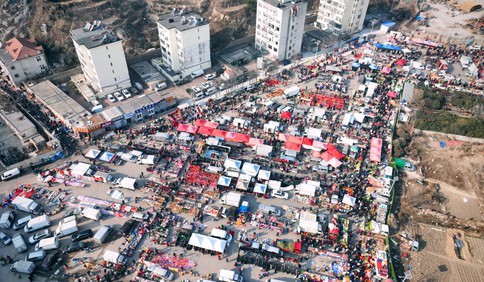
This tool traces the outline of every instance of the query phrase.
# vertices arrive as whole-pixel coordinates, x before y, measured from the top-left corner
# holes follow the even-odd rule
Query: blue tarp
[[[381,24],[384,26],[391,27],[395,25],[396,23],[392,21],[386,21]]]
[[[442,148],[446,148],[446,142],[442,141],[440,142],[439,143],[440,147]]]
[[[379,43],[375,44],[376,48],[390,50],[400,51],[403,49],[399,46],[398,46],[390,44],[382,44]]]
[[[249,212],[249,207],[247,206],[240,206],[238,209],[238,211],[239,213],[244,212]]]
[[[359,68],[360,66],[360,64],[356,62],[353,62],[352,65],[352,67]]]
[[[60,159],[64,158],[64,156],[63,152],[58,152],[57,154],[56,152],[56,156],[59,160]]]
[[[374,64],[372,64],[368,67],[371,69],[376,70],[380,68],[376,65]]]
[[[337,275],[339,274],[339,268],[337,264],[336,263],[332,263],[332,269],[334,274]]]
[[[423,17],[419,15],[416,17],[416,20],[420,21],[421,19],[422,21]]]

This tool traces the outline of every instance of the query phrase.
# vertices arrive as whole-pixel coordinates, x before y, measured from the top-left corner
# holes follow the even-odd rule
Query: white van
[[[32,216],[30,215],[19,219],[14,223],[13,228],[15,230],[21,229],[24,226],[32,219]]]
[[[204,98],[205,96],[205,94],[203,92],[199,92],[194,95],[194,100],[200,100]]]
[[[197,70],[191,73],[191,78],[193,79],[201,76],[204,75],[204,71],[201,69],[199,70]]]
[[[6,181],[19,176],[21,172],[19,168],[15,168],[10,170],[9,170],[1,174],[0,178],[2,181]]]
[[[40,251],[35,251],[28,254],[25,259],[27,261],[40,261],[44,259],[46,255],[46,251],[44,250],[38,250]]]
[[[111,232],[112,232],[113,228],[111,225],[107,225],[103,226],[97,231],[93,237],[95,241],[96,241],[101,244],[104,242]]]
[[[205,91],[205,95],[207,96],[215,94],[217,91],[216,87],[212,87],[210,88]]]
[[[157,91],[160,91],[167,88],[168,87],[167,83],[163,82],[159,83],[157,83],[155,87],[156,92]]]

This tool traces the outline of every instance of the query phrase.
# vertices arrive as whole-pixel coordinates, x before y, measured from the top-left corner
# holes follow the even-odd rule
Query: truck
[[[234,271],[231,270],[221,269],[219,275],[219,279],[220,281],[231,282],[243,282],[243,277]]]
[[[96,220],[96,221],[100,219],[102,215],[100,210],[92,208],[85,208],[82,212],[81,214],[85,217],[91,219]]]
[[[15,218],[15,215],[13,211],[7,211],[3,213],[0,218],[0,227],[3,228],[10,228],[12,225]]]
[[[28,274],[34,273],[33,272],[36,266],[33,262],[24,260],[20,260],[22,261],[18,261],[11,265],[10,270],[16,272]]]
[[[29,233],[40,229],[51,225],[51,223],[49,217],[46,215],[41,215],[30,220],[24,227],[24,232]]]
[[[135,178],[127,177],[122,177],[124,178],[119,178],[116,182],[116,187],[121,188],[133,190],[136,190],[137,186],[136,180]]]
[[[39,241],[35,246],[35,251],[42,250],[53,250],[58,248],[59,246],[59,242],[58,238],[54,236],[55,237],[46,238]]]
[[[34,200],[20,196],[17,196],[12,202],[13,207],[14,207],[18,210],[37,215],[41,215],[43,213],[43,209],[41,205],[37,204]]]
[[[97,171],[96,171],[93,176],[95,182],[110,183],[116,182],[115,181],[116,179],[110,174],[105,172]]]
[[[220,200],[220,203],[223,204],[236,207],[239,207],[242,199],[242,195],[238,193],[233,192],[229,192],[228,194],[222,196]]]
[[[114,251],[106,250],[103,256],[103,260],[114,264],[125,264],[127,261],[127,257],[124,256],[119,253]]]
[[[298,86],[294,86],[284,90],[284,96],[287,100],[288,99],[292,98],[296,96],[300,93],[300,88]]]
[[[156,162],[156,157],[153,155],[144,155],[136,162],[139,164],[154,165]]]
[[[75,216],[72,216],[65,218],[59,222],[59,224],[56,230],[55,231],[55,236],[59,238],[69,235],[78,231],[78,228],[77,223],[75,219]],[[71,220],[72,217],[74,217],[74,220]]]
[[[28,248],[21,234],[18,233],[13,236],[12,241],[15,248],[19,253],[21,253],[27,250]]]

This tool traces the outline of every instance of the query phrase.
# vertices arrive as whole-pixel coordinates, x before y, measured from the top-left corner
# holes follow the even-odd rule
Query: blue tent
[[[247,206],[240,206],[238,209],[238,211],[239,213],[244,212],[249,212],[249,207]]]
[[[399,46],[398,46],[390,44],[384,44],[378,43],[374,45],[377,46],[375,47],[381,49],[390,50],[401,51],[403,49]]]

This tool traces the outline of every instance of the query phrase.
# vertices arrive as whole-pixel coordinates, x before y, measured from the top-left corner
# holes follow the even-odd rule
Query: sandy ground
[[[484,240],[472,237],[466,237],[460,230],[438,228],[423,224],[409,226],[406,230],[411,237],[421,235],[421,246],[419,252],[410,252],[410,259],[405,263],[412,267],[412,281],[481,281],[484,274]],[[464,247],[463,252],[463,259],[458,259],[455,253],[452,236],[458,232],[463,234]]]

